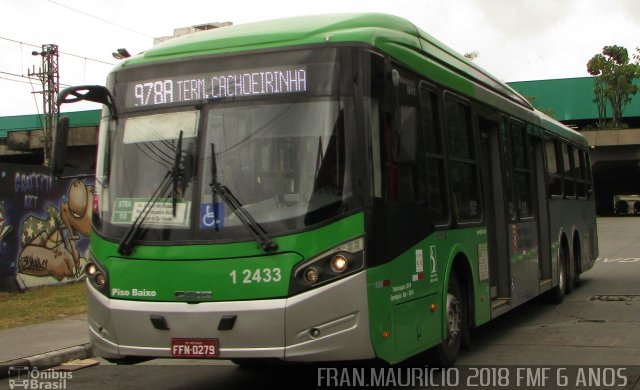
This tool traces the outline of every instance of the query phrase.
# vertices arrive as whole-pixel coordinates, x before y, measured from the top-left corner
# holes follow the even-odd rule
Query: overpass
[[[30,115],[23,115],[0,117],[0,162],[12,162],[30,164],[41,164],[43,160],[43,151],[44,137],[42,129],[42,115],[34,114]],[[71,151],[68,155],[71,165],[85,168],[90,167],[95,161],[98,127],[100,120],[101,110],[90,110],[65,113],[62,114],[70,118],[70,128],[68,142]]]
[[[593,100],[593,77],[548,80],[513,82],[508,84],[531,101],[535,107],[585,135],[590,145],[590,155],[593,173],[598,215],[613,214],[613,196],[618,195],[633,195],[640,194],[640,94],[633,97],[632,101],[624,108],[622,121],[624,129],[597,129],[598,119],[597,108]],[[612,115],[612,109],[608,107],[608,115]],[[636,80],[635,84],[640,86],[640,82]]]

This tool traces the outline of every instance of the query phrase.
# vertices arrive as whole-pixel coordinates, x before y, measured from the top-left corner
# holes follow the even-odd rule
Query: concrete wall
[[[580,132],[587,138],[590,146],[604,146],[627,145],[640,145],[640,129],[623,129],[619,130],[607,129],[609,130],[591,131],[584,131]]]
[[[17,290],[42,285],[59,284],[77,280],[83,277],[89,242],[92,203],[93,197],[93,179],[57,179],[50,174],[47,168],[37,165],[0,163],[0,290]]]
[[[18,151],[10,150],[6,144],[6,142],[4,143],[0,143],[0,156],[7,155],[14,155],[21,154],[24,152]]]
[[[44,138],[42,130],[32,130],[28,131],[13,131],[9,132],[6,141],[8,149],[18,151],[25,151],[35,149],[42,149],[44,146]],[[84,127],[75,127],[69,129],[68,139],[67,143],[69,147],[78,146],[97,145],[98,126],[86,126]]]

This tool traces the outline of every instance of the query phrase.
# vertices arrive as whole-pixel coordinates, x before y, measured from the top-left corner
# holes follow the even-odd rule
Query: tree
[[[606,124],[607,116],[607,105],[606,84],[602,78],[596,77],[594,80],[594,97],[593,101],[596,105],[598,110],[598,128],[601,129],[605,128]]]
[[[619,46],[614,45],[604,47],[601,54],[597,54],[588,61],[587,65],[587,69],[590,74],[596,77],[594,83],[594,101],[598,107],[600,125],[603,125],[606,120],[606,101],[608,100],[611,105],[613,113],[613,126],[619,128],[624,108],[631,100],[632,96],[638,92],[638,87],[633,84],[633,80],[640,75],[640,66],[636,63],[630,63],[630,58],[627,49]],[[640,50],[636,50],[639,52],[633,57],[637,59],[640,54]]]

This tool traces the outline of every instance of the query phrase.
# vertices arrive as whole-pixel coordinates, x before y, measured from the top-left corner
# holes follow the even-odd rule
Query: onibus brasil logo
[[[58,390],[67,388],[67,381],[73,378],[72,372],[48,370],[39,371],[37,367],[21,366],[10,366],[8,370],[9,380],[9,387],[11,390],[16,389],[27,389]]]

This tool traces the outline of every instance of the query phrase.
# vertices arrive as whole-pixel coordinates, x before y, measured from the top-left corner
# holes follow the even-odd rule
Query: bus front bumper
[[[172,357],[171,349],[172,339],[185,338],[217,339],[219,359],[274,358],[289,361],[315,361],[371,359],[375,357],[369,330],[366,272],[364,271],[335,282],[289,298],[243,301],[198,303],[133,301],[107,298],[88,284],[89,300],[89,326],[92,348],[95,355],[115,359],[129,356]],[[218,330],[223,315],[227,318],[235,316],[235,322],[230,330]],[[167,329],[159,329],[151,320],[152,316],[163,318]]]

